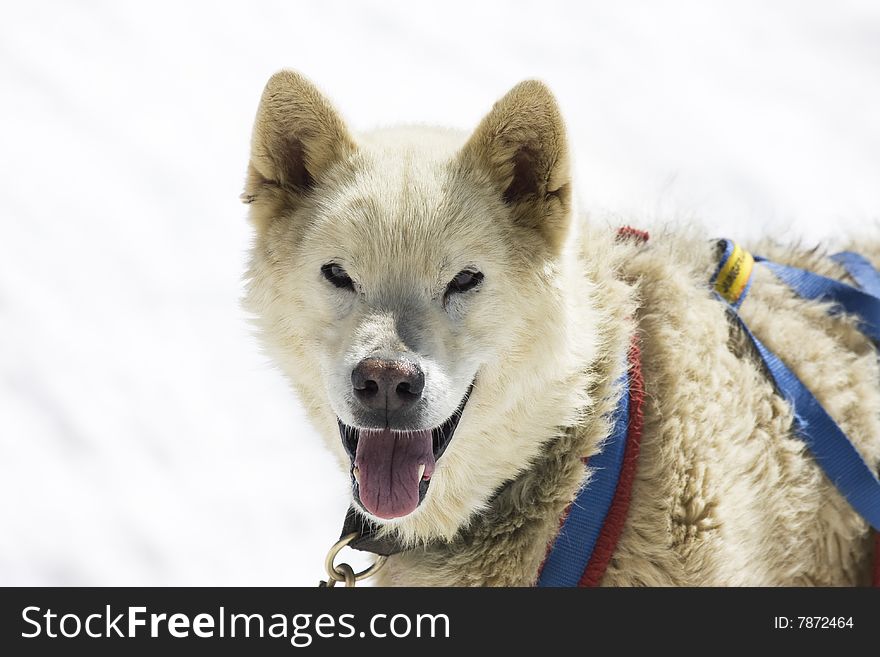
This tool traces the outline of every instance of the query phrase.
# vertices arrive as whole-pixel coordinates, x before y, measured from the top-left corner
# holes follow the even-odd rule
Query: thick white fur
[[[604,584],[851,584],[865,582],[871,556],[868,528],[831,486],[791,430],[791,409],[779,398],[705,284],[715,265],[713,246],[703,237],[678,232],[654,236],[647,246],[614,240],[613,232],[583,222],[577,239],[571,236],[568,157],[563,124],[551,94],[538,82],[521,83],[498,103],[471,136],[430,128],[399,128],[352,137],[325,98],[299,74],[283,71],[269,81],[258,113],[245,195],[256,232],[248,278],[247,308],[254,314],[268,352],[283,369],[340,465],[339,486],[348,486],[349,461],[338,436],[337,417],[351,423],[348,376],[356,361],[374,351],[417,343],[425,364],[431,423],[440,423],[453,412],[474,376],[475,388],[448,451],[440,459],[426,499],[412,515],[385,523],[414,549],[390,559],[384,583],[428,585],[530,585],[564,508],[583,481],[580,457],[600,450],[625,350],[636,330],[642,343],[647,394],[643,447],[627,524]],[[874,466],[880,461],[880,374],[874,349],[847,318],[830,317],[821,306],[801,300],[760,267],[742,313],[754,331],[798,373]],[[818,255],[764,244],[760,253],[841,278],[845,273]],[[465,266],[477,266],[486,276],[478,290],[447,305],[442,300],[446,283]],[[341,262],[357,284],[356,293],[334,289],[319,275],[322,263]],[[880,240],[875,236],[855,246],[880,265]]]

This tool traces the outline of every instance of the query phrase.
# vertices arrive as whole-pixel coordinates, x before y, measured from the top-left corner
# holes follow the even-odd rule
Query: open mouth
[[[338,420],[343,445],[351,460],[351,474],[354,497],[366,511],[379,518],[388,519],[403,517],[413,512],[425,497],[438,460],[449,445],[473,388],[472,383],[455,412],[438,427],[419,430],[400,431],[387,428],[362,428],[350,426]]]

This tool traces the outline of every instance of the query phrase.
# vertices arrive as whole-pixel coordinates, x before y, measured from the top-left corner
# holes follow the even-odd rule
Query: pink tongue
[[[430,477],[434,469],[434,460],[431,430],[409,431],[393,431],[389,429],[360,429],[354,466],[358,468],[359,490],[360,501],[369,512],[378,517],[388,519],[405,516],[415,510],[419,503],[420,465],[425,464],[424,477]]]

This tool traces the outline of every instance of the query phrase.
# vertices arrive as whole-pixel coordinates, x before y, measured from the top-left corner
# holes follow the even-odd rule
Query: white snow
[[[280,376],[259,353],[238,304],[249,228],[239,201],[254,110],[267,76],[281,67],[298,68],[328,92],[356,130],[401,121],[473,127],[494,100],[520,79],[540,76],[555,90],[569,122],[580,198],[599,217],[618,216],[642,226],[667,216],[705,222],[711,234],[745,238],[764,228],[814,241],[871,224],[880,214],[880,6],[875,2],[454,2],[436,3],[392,2],[106,2],[6,2],[0,23],[0,186],[0,584],[193,584],[312,585],[321,574],[324,553],[340,529],[347,485]]]

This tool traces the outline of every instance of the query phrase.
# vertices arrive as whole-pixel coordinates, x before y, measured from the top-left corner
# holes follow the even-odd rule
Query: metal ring
[[[344,577],[345,587],[355,587],[356,581],[356,576],[353,569],[348,563],[342,563],[335,567],[336,571],[339,572],[341,571]]]
[[[353,578],[353,582],[362,580],[372,576],[385,564],[387,557],[380,555],[374,563],[359,573],[355,573],[349,564],[343,563],[336,565],[334,563],[335,558],[342,549],[350,544],[358,536],[358,532],[353,532],[343,537],[332,546],[327,555],[325,562],[325,569],[330,580],[336,582],[341,582],[345,581],[347,585],[349,572]]]

